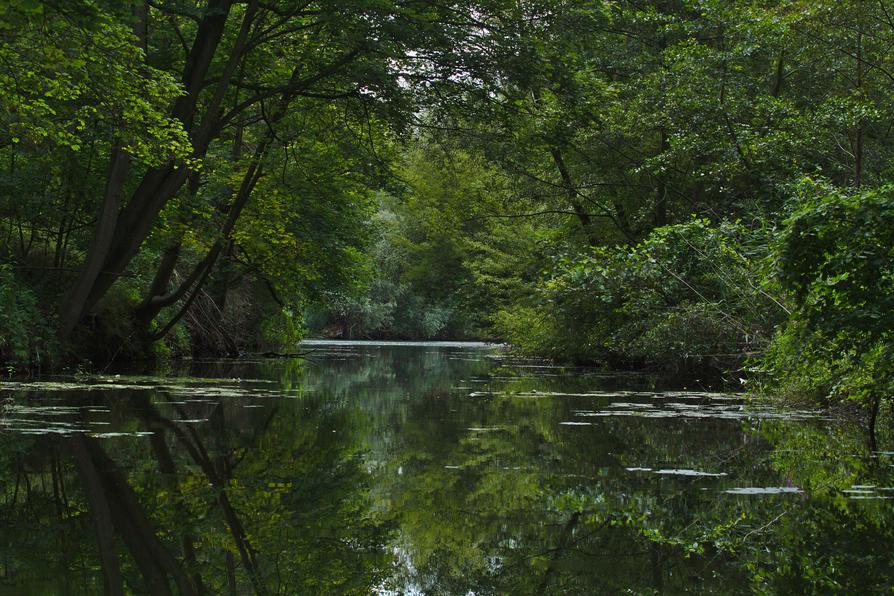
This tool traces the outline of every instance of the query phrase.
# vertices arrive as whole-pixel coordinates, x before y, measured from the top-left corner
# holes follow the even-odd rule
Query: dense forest
[[[757,381],[773,393],[830,402],[849,398],[868,405],[870,427],[894,385],[894,104],[894,3],[862,0],[257,0],[7,0],[0,4],[0,361],[17,370],[195,354],[236,355],[245,351],[293,351],[298,338],[312,334],[349,338],[473,338],[505,341],[524,353],[570,362],[689,371],[712,368]]]

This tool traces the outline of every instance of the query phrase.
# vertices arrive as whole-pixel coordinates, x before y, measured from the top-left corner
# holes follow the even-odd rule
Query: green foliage
[[[844,191],[826,184],[807,180],[800,187],[797,207],[787,221],[774,250],[779,283],[793,307],[792,315],[764,361],[765,368],[773,373],[776,382],[791,393],[823,397],[854,398],[875,406],[894,389],[894,345],[892,341],[894,318],[894,188],[887,186],[859,191]]]
[[[688,223],[656,229],[640,245],[597,248],[581,255],[557,255],[553,269],[549,269],[520,324],[512,321],[514,313],[506,312],[502,321],[510,338],[531,352],[545,352],[563,359],[588,360],[598,356],[624,362],[655,363],[670,367],[697,364],[713,357],[734,356],[761,347],[770,335],[777,308],[754,280],[758,277],[762,239],[739,223],[726,223],[715,227],[705,220],[694,220]]]
[[[133,311],[139,300],[139,290],[132,284],[120,284],[108,293],[97,307],[96,312],[75,339],[66,346],[69,354],[64,355],[67,359],[85,363],[87,369],[103,370],[117,363],[136,361],[152,361],[156,356],[164,356],[168,351],[165,345],[149,345],[133,318]]]
[[[478,214],[484,214],[505,196],[504,179],[477,156],[460,151],[448,153],[420,138],[417,146],[407,152],[399,165],[405,187],[378,195],[378,210],[370,221],[371,234],[364,255],[369,265],[369,283],[353,292],[332,293],[315,308],[320,312],[312,316],[315,329],[350,337],[388,337],[420,339],[479,337],[489,335],[498,288],[483,279],[490,264],[481,261],[480,254],[491,246],[490,237],[492,230]],[[503,260],[503,284],[510,283],[515,271]]]
[[[10,267],[0,265],[0,362],[15,362],[40,364],[41,359],[49,360],[54,346],[52,331],[46,320],[44,313],[39,310],[37,299],[32,291],[17,279]]]
[[[145,164],[158,165],[172,157],[184,158],[189,154],[190,144],[180,122],[167,116],[168,106],[182,91],[175,77],[145,63],[145,57],[130,27],[115,14],[90,1],[77,0],[64,6],[41,2],[14,2],[3,5],[0,62],[0,137],[5,144],[21,145],[26,152],[61,146],[77,153],[100,137],[119,139],[130,154]]]
[[[809,181],[802,186],[797,209],[786,222],[777,250],[780,283],[798,310],[799,317],[808,330],[831,335],[846,328],[868,344],[874,343],[894,330],[894,224],[894,187],[888,186],[853,193]]]
[[[290,350],[299,342],[304,335],[305,329],[303,320],[299,315],[289,308],[281,308],[277,312],[262,319],[260,331],[260,345],[267,347],[273,347],[277,349]]]

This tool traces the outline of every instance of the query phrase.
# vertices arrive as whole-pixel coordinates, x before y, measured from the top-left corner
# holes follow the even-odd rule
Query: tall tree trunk
[[[149,289],[147,298],[143,302],[133,313],[138,327],[146,329],[159,311],[152,303],[153,297],[166,295],[179,258],[183,238],[179,238],[163,250],[161,261]]]
[[[146,316],[150,315],[154,318],[163,308],[174,304],[188,293],[188,297],[178,312],[152,338],[156,340],[164,337],[185,314],[191,306],[214,266],[218,257],[227,243],[239,218],[263,172],[263,158],[273,138],[272,132],[268,132],[267,136],[256,149],[253,157],[244,175],[239,189],[229,209],[227,219],[222,227],[219,237],[212,246],[207,254],[177,290],[165,296],[155,296],[150,298],[146,307]]]
[[[93,285],[101,273],[112,248],[123,190],[130,168],[130,156],[121,148],[120,141],[113,149],[103,202],[99,216],[95,235],[82,271],[75,285],[66,297],[61,314],[63,323],[61,333],[63,337],[68,336],[84,314],[83,306],[90,295]]]
[[[224,248],[230,245],[231,235],[237,222],[264,170],[263,163],[269,149],[275,140],[274,127],[285,117],[290,103],[295,95],[285,92],[267,119],[267,129],[265,135],[255,148],[234,198],[227,210],[227,218],[221,228],[219,236],[205,256],[175,291],[162,295],[150,295],[140,308],[142,320],[148,323],[160,313],[162,308],[172,305],[188,295],[180,309],[152,338],[156,340],[165,336],[186,313],[193,303],[210,274]],[[293,81],[298,75],[299,71],[297,67],[293,73]]]
[[[874,394],[871,398],[869,406],[869,413],[867,427],[869,448],[870,452],[876,452],[878,449],[876,431],[877,423],[881,402],[881,396]]]

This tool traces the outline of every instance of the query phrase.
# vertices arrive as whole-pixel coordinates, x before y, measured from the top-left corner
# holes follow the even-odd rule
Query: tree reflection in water
[[[854,429],[809,415],[748,415],[727,395],[661,393],[656,379],[528,367],[480,350],[379,347],[319,351],[308,361],[209,364],[157,378],[125,377],[83,385],[5,385],[17,405],[7,411],[0,434],[0,587],[19,593],[340,594],[360,593],[513,594],[716,592],[879,592],[894,583],[889,557],[892,545],[891,462],[888,454],[867,457],[863,437]]]

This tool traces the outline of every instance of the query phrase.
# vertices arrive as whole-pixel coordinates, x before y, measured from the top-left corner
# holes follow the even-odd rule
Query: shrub
[[[792,315],[762,362],[762,367],[774,389],[813,398],[854,399],[869,406],[870,426],[874,426],[880,403],[894,392],[894,251],[894,186],[850,192],[807,179],[800,187],[797,207],[786,221],[783,230],[773,248],[774,263],[779,286],[792,306]]]
[[[527,351],[545,353],[556,358],[579,361],[602,359],[630,364],[653,364],[672,369],[701,364],[708,359],[728,359],[764,346],[781,311],[759,282],[763,256],[761,236],[734,222],[714,226],[706,220],[697,219],[690,222],[656,229],[641,243],[635,246],[599,247],[581,255],[561,255],[544,278],[529,307],[521,311],[527,322],[511,323],[506,313],[497,320],[508,337]]]

